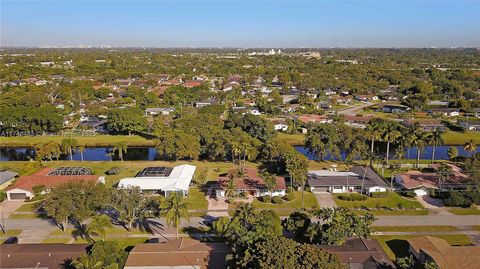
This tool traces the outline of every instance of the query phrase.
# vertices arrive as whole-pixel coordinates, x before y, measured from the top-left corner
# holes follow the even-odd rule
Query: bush
[[[407,197],[413,198],[417,196],[416,195],[415,191],[411,190],[409,190],[403,193],[403,195]]]
[[[283,198],[288,201],[290,201],[294,200],[295,196],[293,193],[286,193],[286,194]]]
[[[32,187],[32,190],[35,196],[41,195],[41,194],[45,192],[45,190],[46,190],[44,185],[37,185]]]
[[[116,175],[120,172],[120,168],[118,167],[113,167],[109,169],[104,173],[107,175]]]
[[[260,200],[265,203],[271,203],[271,197],[268,195],[264,195],[266,196],[259,197],[261,198]]]
[[[383,198],[388,197],[388,194],[390,193],[386,192],[374,192],[370,193],[372,198]]]
[[[467,193],[462,193],[458,191],[452,191],[449,193],[449,197],[444,200],[444,204],[447,206],[456,207],[469,207],[472,205],[472,201],[470,199],[467,195]]]
[[[247,198],[248,196],[248,192],[241,192],[240,195],[241,198]]]
[[[311,188],[312,187],[308,186],[306,188],[305,186],[305,191],[310,192],[311,192]]]
[[[368,197],[362,194],[358,193],[349,193],[347,194],[340,194],[336,197],[339,199],[345,201],[365,201]]]
[[[286,193],[290,193],[289,194],[294,192],[294,188],[292,186],[288,186],[286,190]]]
[[[283,202],[282,198],[278,196],[274,196],[272,199],[272,202],[275,204],[282,204]]]
[[[1,202],[6,199],[6,193],[2,191],[0,191],[0,202]]]

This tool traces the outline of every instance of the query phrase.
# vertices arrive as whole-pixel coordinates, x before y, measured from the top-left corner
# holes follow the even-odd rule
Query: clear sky
[[[122,47],[456,47],[480,47],[480,0],[470,1],[437,1],[433,0],[401,1],[386,0],[382,1],[272,1],[113,1],[82,1],[0,0],[1,18],[1,46],[68,46],[89,45],[94,46],[107,45]]]

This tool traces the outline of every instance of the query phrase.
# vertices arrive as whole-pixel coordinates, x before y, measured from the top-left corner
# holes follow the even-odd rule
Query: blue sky
[[[414,1],[284,1],[112,1],[82,1],[0,0],[1,18],[1,46],[67,46],[90,45],[94,46],[107,45],[125,47],[290,47],[451,47],[455,46],[480,47],[480,1],[436,1],[432,0]]]

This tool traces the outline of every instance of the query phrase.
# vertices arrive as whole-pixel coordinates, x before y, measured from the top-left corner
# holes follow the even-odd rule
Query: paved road
[[[358,113],[357,112],[367,107],[374,105],[376,103],[368,102],[367,103],[360,105],[359,105],[349,108],[341,110],[338,110],[337,113],[343,115],[350,116],[354,116]]]

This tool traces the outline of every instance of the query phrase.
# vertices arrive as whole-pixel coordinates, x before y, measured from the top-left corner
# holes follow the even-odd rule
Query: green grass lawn
[[[292,145],[296,146],[300,146],[304,145],[304,143],[305,135],[301,134],[294,134],[278,133],[277,137],[281,140],[282,140]]]
[[[457,228],[453,226],[373,226],[371,231],[378,232],[431,232],[443,232],[458,231],[458,228]]]
[[[389,207],[387,208],[398,209],[400,204],[404,209],[424,208],[418,201],[412,199],[412,200],[402,197],[398,194],[393,192],[388,197],[382,198],[373,198],[369,197],[364,201],[345,201],[338,199],[338,195],[334,195],[334,199],[338,206],[342,207],[353,208],[358,208],[363,207],[372,208]]]
[[[474,207],[469,207],[471,208],[453,208],[449,209],[449,213],[450,212],[456,215],[480,215],[480,211],[478,208]]]
[[[205,194],[195,187],[193,187],[189,189],[188,195],[186,199],[188,206],[189,210],[208,210],[208,202],[205,197]]]
[[[13,229],[11,230],[7,230],[5,234],[2,232],[0,232],[0,236],[2,237],[6,237],[17,236],[21,234],[22,232],[22,230],[17,229]]]
[[[409,255],[408,250],[409,245],[406,240],[411,238],[418,237],[423,235],[380,235],[378,236],[376,235],[371,238],[377,239],[382,247],[390,258],[394,260],[397,258],[405,257]],[[469,245],[472,243],[470,239],[467,235],[459,234],[460,235],[433,235],[432,236],[444,239],[451,245]],[[428,235],[427,232],[425,235]]]
[[[154,140],[149,140],[143,137],[135,135],[130,136],[116,135],[98,135],[96,136],[75,136],[71,137],[77,140],[79,146],[111,146],[119,142],[125,142],[131,146],[150,146],[154,145]],[[70,137],[65,136],[24,136],[22,137],[19,136],[15,137],[2,137],[0,144],[0,146],[17,147],[32,147],[38,144],[45,143],[51,141],[56,141],[61,142],[62,139]]]
[[[32,202],[26,203],[20,206],[15,212],[32,212],[40,205],[41,201],[35,201],[37,202]]]
[[[12,214],[7,218],[10,219],[33,219],[38,218],[38,215],[34,213],[29,213],[23,214],[24,213],[20,214]]]
[[[295,198],[291,201],[285,201],[281,204],[265,203],[261,202],[257,199],[253,200],[252,204],[256,209],[260,210],[267,209],[271,209],[277,212],[281,216],[288,216],[292,212],[301,210],[302,206],[301,193],[300,191],[294,191]],[[306,209],[320,208],[315,196],[313,193],[305,191],[304,194],[304,204]]]
[[[124,228],[119,226],[115,226],[115,227],[108,229],[106,229],[106,233],[107,237],[110,235],[120,235],[139,234],[149,234],[147,233],[135,228],[130,231],[129,231]],[[54,236],[71,236],[73,231],[74,231],[74,228],[68,228],[64,231],[60,229],[55,230],[49,235]]]
[[[448,131],[443,134],[444,144],[447,145],[463,145],[472,138],[476,144],[480,143],[480,132],[472,131],[457,132],[455,131]]]

